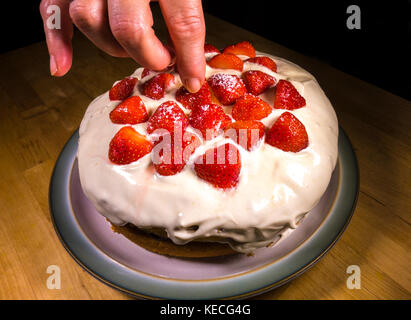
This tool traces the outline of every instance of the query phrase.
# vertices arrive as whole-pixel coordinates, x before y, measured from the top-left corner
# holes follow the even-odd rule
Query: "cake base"
[[[158,254],[183,258],[206,258],[237,254],[239,253],[235,251],[227,244],[211,242],[190,242],[184,245],[178,245],[174,243],[169,239],[162,238],[154,234],[142,230],[130,224],[123,226],[117,226],[113,224],[111,226],[113,231],[120,234],[141,247],[147,250]]]

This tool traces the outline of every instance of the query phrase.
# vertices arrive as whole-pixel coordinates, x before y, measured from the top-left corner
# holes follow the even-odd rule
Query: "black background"
[[[249,30],[303,54],[317,58],[345,72],[372,83],[395,94],[411,100],[410,62],[411,56],[411,40],[410,23],[411,1],[341,1],[252,0],[248,1],[206,0],[203,5],[206,12]],[[24,1],[8,1],[2,3],[1,16],[2,44],[1,53],[44,40],[41,20],[38,9],[40,1],[34,0]],[[347,7],[352,4],[358,5],[361,10],[361,30],[350,30],[346,27]]]

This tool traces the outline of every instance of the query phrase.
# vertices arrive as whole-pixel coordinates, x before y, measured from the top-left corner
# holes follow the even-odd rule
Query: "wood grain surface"
[[[0,58],[1,73],[0,80],[0,299],[131,299],[126,295],[108,287],[91,276],[72,259],[60,243],[51,223],[48,202],[48,188],[53,167],[62,148],[67,140],[78,127],[85,111],[92,99],[110,88],[115,81],[132,73],[137,66],[131,59],[113,58],[98,50],[81,33],[76,33],[73,40],[74,62],[72,70],[62,78],[50,77],[47,49],[44,42],[3,54]],[[315,76],[335,107],[341,125],[350,137],[359,161],[361,184],[357,207],[350,225],[335,247],[314,267],[295,280],[273,291],[260,295],[257,299],[411,299],[411,239],[410,235],[411,209],[410,192],[411,182],[411,103],[403,99],[328,66],[314,59],[299,54],[261,37],[211,16],[207,16],[207,41],[220,48],[241,40],[252,41],[256,49],[286,58],[305,68]],[[346,270],[349,265],[358,265],[361,269],[361,290],[351,290],[346,287],[347,276]],[[61,270],[61,290],[49,290],[46,285],[48,265],[58,265]],[[157,32],[160,38],[166,39],[164,25],[159,25]]]

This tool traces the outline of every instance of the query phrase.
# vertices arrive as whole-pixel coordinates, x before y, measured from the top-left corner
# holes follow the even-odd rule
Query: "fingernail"
[[[175,64],[176,62],[176,56],[175,51],[173,47],[169,45],[167,45],[165,46],[168,51],[170,55],[170,59],[171,61],[169,65],[169,67]]]
[[[53,55],[51,55],[50,58],[50,72],[53,77],[58,71],[57,65],[55,59]]]
[[[191,78],[185,81],[184,81],[186,89],[192,93],[194,93],[198,91],[201,87],[201,83],[199,79],[195,78]]]
[[[171,56],[171,61],[169,65],[167,66],[170,67],[172,66],[175,65],[176,61],[176,57],[175,56]]]

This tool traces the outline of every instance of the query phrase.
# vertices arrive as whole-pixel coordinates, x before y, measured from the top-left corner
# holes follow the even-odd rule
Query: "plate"
[[[233,299],[250,297],[278,287],[300,275],[316,263],[338,240],[347,226],[354,211],[359,187],[358,166],[352,146],[344,132],[340,127],[339,140],[339,158],[328,187],[319,202],[302,221],[297,229],[275,246],[256,250],[252,257],[240,254],[222,257],[195,259],[169,257],[156,254],[146,250],[111,230],[109,222],[97,212],[84,194],[81,187],[76,157],[78,141],[78,130],[73,134],[63,149],[57,161],[51,178],[49,199],[52,220],[56,231],[64,247],[77,263],[92,275],[106,284],[123,292],[139,298],[186,299],[217,299],[226,298]]]

